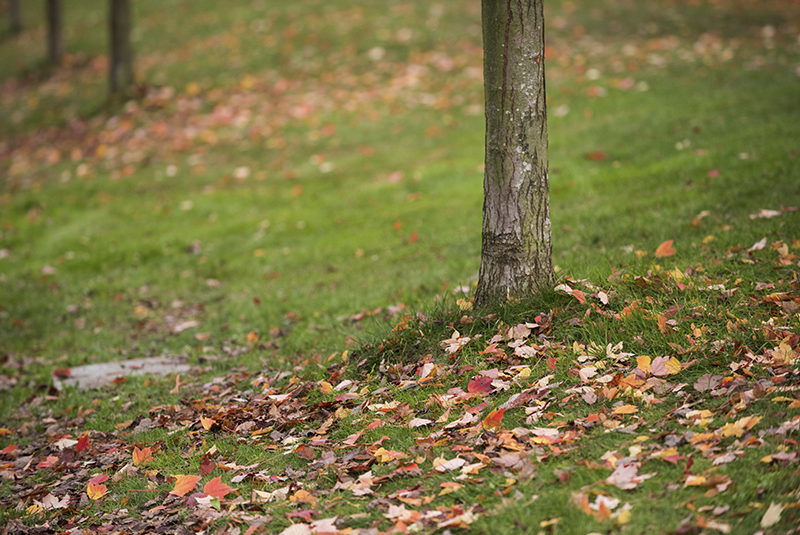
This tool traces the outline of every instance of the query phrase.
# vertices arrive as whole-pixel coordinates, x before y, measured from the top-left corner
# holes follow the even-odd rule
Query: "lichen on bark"
[[[522,297],[533,294],[554,282],[549,209],[549,191],[544,64],[544,31],[543,0],[483,0],[484,78],[486,109],[486,142],[481,266],[475,302],[479,307],[509,296]]]

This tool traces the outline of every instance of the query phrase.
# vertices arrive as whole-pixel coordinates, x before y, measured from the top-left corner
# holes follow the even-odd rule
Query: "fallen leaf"
[[[612,410],[612,414],[633,414],[639,411],[636,406],[627,404],[629,405],[623,405]]]
[[[675,250],[672,246],[674,240],[667,240],[658,246],[655,252],[655,256],[659,258],[668,257],[677,254]]]
[[[506,409],[502,408],[491,411],[487,417],[482,421],[482,427],[487,430],[491,431],[495,431],[499,430],[502,426],[502,420]]]
[[[289,498],[291,502],[296,503],[309,503],[313,508],[320,499],[303,489],[301,489],[294,494]]]
[[[203,492],[209,496],[221,499],[233,490],[231,487],[226,484],[221,482],[221,478],[219,476],[212,479],[205,484],[203,488]]]
[[[461,467],[467,463],[465,459],[458,457],[448,460],[443,457],[438,457],[433,460],[433,469],[440,472],[444,472],[457,469]]]
[[[770,527],[779,522],[782,512],[784,508],[783,504],[771,502],[769,507],[762,518],[760,524],[761,528],[766,528]]]
[[[195,489],[195,485],[201,478],[200,476],[179,474],[171,476],[176,479],[174,487],[169,493],[181,497]]]
[[[135,447],[132,454],[132,458],[134,466],[138,466],[146,462],[152,461],[153,459],[152,451],[150,447],[147,447],[143,449],[139,449],[138,447]]]
[[[107,489],[106,485],[100,484],[95,484],[90,481],[87,485],[87,494],[89,498],[96,501],[101,498],[107,493]]]

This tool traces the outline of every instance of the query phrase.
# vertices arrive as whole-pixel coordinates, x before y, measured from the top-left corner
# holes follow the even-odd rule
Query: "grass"
[[[239,482],[233,472],[215,471],[246,499],[299,481],[319,502],[280,500],[254,505],[240,521],[272,517],[263,530],[276,534],[293,522],[285,514],[308,508],[340,516],[342,527],[391,529],[387,507],[473,509],[475,533],[709,532],[717,520],[735,533],[755,532],[771,502],[785,504],[780,522],[763,530],[783,534],[796,525],[797,462],[762,462],[767,455],[796,452],[796,434],[723,438],[703,455],[684,435],[722,428],[748,414],[762,417],[754,431],[774,429],[798,414],[792,389],[746,400],[742,412],[691,386],[706,373],[749,380],[780,377],[786,387],[796,384],[796,363],[779,372],[765,364],[736,368],[748,355],[763,356],[800,329],[796,309],[763,301],[770,292],[797,293],[798,212],[753,219],[751,214],[797,206],[800,193],[797,5],[781,2],[554,2],[548,5],[548,89],[554,258],[562,281],[599,305],[583,278],[609,293],[609,303],[586,315],[588,306],[559,292],[486,312],[463,308],[479,266],[483,135],[479,3],[303,2],[292,4],[259,1],[221,9],[217,1],[141,2],[135,5],[137,66],[149,92],[142,100],[120,104],[106,101],[104,1],[66,6],[67,61],[57,68],[45,67],[41,5],[25,6],[25,33],[0,37],[0,144],[0,428],[0,446],[17,445],[38,462],[53,454],[51,442],[91,430],[93,469],[112,475],[128,462],[134,447],[158,447],[149,471],[109,484],[109,496],[83,503],[111,521],[122,506],[140,516],[162,502],[183,516],[190,510],[168,495],[170,474],[197,474],[205,452],[216,444],[218,464],[261,465]],[[577,434],[555,450],[529,443],[530,466],[504,469],[498,463],[464,480],[432,469],[434,460],[492,450],[496,436],[460,427],[431,442],[407,423],[414,417],[436,420],[447,410],[437,399],[455,385],[467,391],[477,372],[497,367],[511,379],[527,364],[531,374],[507,390],[455,405],[448,422],[484,400],[481,418],[546,375],[561,383],[537,403],[507,410],[502,428],[557,427]],[[569,388],[587,385],[574,376],[586,348],[620,343],[637,356],[673,356],[690,365],[669,381],[688,385],[651,405],[626,392],[639,414],[614,415],[619,396],[589,405]],[[53,368],[164,354],[183,354],[195,367],[189,378],[134,377],[101,392],[49,391]],[[540,360],[481,354],[498,330],[551,314],[550,346]],[[258,395],[353,380],[361,399],[309,387],[303,398],[315,416],[288,426],[255,416]],[[671,434],[681,438],[678,463],[647,459],[639,473],[659,473],[628,492],[607,483],[606,452],[661,452]],[[341,411],[326,438],[334,445],[379,420],[357,440],[364,458],[343,459],[352,449],[337,450],[336,464],[312,469],[296,443],[308,444],[320,460],[313,438],[323,412]],[[17,481],[0,484],[3,522],[70,524],[74,512],[29,510]],[[370,500],[330,488],[362,473],[361,463],[380,479],[380,501],[361,516]],[[420,468],[410,476],[391,476],[401,461],[376,462],[372,445],[386,435],[385,449],[406,453]],[[581,510],[601,493],[633,506],[626,521]],[[733,482],[723,493],[685,484],[687,475],[725,474]],[[420,384],[414,374],[426,354],[444,371],[435,382]],[[440,346],[455,330],[473,340],[451,357]],[[251,420],[274,431],[245,437],[231,430]],[[673,240],[677,255],[655,259],[653,252],[664,240]],[[358,409],[366,399],[370,404],[399,402],[401,410]],[[704,420],[685,416],[683,405],[714,412]],[[25,485],[52,483],[52,474],[40,469]],[[65,490],[78,500],[87,483],[79,477]],[[738,460],[714,467],[712,456],[731,451]],[[218,421],[209,431],[198,424],[201,415]],[[175,333],[177,323],[190,320],[199,326]],[[170,424],[139,427],[144,417]],[[633,435],[613,430],[638,423]],[[659,329],[658,315],[676,323]],[[765,249],[746,251],[764,237]],[[416,328],[391,330],[403,320]]]

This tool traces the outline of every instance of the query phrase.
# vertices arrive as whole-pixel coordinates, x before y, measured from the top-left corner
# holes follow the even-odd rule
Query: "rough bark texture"
[[[134,84],[133,63],[133,53],[130,40],[131,22],[130,0],[110,0],[110,92],[115,95],[127,95],[131,90]]]
[[[60,0],[47,0],[46,5],[48,29],[48,58],[51,65],[56,65],[60,64],[64,52],[64,48],[62,32],[62,19],[61,4]]]
[[[13,34],[17,34],[21,33],[22,29],[22,19],[19,0],[9,0],[9,7],[10,29]]]
[[[544,33],[543,0],[483,0],[484,77],[486,110],[486,144],[481,266],[475,302],[480,307],[509,296],[522,297],[532,294],[554,282],[549,211],[549,190],[544,65]]]

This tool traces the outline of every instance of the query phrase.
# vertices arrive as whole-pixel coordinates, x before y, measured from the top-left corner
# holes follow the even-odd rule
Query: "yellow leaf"
[[[707,480],[705,476],[701,475],[689,475],[686,480],[685,487],[692,486],[702,486],[706,484]]]
[[[647,356],[636,356],[637,364],[637,368],[647,373],[651,371],[651,357]]]
[[[618,525],[623,525],[629,523],[631,519],[631,511],[629,510],[624,510],[617,516],[616,520],[615,520]]]
[[[202,426],[205,430],[209,430],[213,427],[216,422],[214,419],[205,417],[201,417],[200,420]]]
[[[332,394],[333,392],[333,386],[328,382],[323,380],[321,381],[320,382],[320,390],[322,394],[327,395]]]
[[[681,363],[675,357],[671,357],[670,360],[665,363],[665,366],[670,376],[679,373],[682,368]]]
[[[627,404],[629,405],[623,405],[614,409],[612,414],[633,414],[639,411],[636,406]]]

